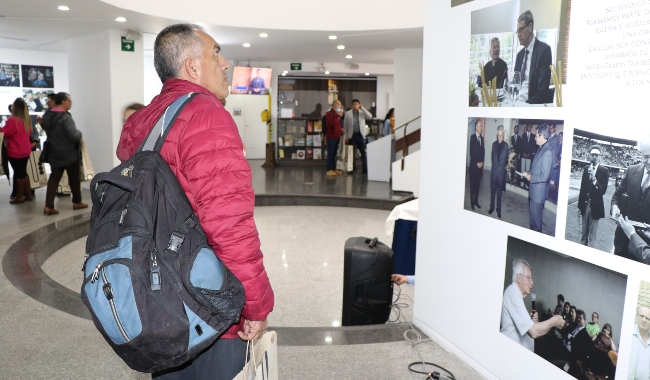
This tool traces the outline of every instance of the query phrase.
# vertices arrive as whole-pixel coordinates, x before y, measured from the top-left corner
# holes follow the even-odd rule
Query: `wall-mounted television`
[[[264,95],[268,94],[268,89],[271,83],[272,77],[272,69],[270,68],[234,66],[231,88],[231,94],[243,94]]]

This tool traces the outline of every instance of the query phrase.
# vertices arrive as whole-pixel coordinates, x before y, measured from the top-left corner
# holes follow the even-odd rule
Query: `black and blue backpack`
[[[90,311],[95,325],[113,349],[132,369],[142,372],[156,372],[181,365],[209,346],[234,323],[239,321],[244,302],[244,289],[241,283],[215,255],[183,190],[171,169],[159,152],[180,111],[196,94],[183,95],[170,105],[160,118],[139,149],[130,159],[108,172],[97,174],[91,182],[92,211],[83,269],[85,278],[81,290],[82,300]]]

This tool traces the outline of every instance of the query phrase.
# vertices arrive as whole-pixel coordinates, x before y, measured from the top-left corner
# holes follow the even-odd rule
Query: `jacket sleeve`
[[[373,116],[372,115],[369,111],[364,108],[360,108],[360,110],[363,112],[365,120],[372,120]]]
[[[546,182],[549,178],[552,166],[553,161],[553,157],[552,153],[547,149],[540,157],[536,157],[535,160],[542,160],[539,164],[539,169],[541,170],[531,173],[531,183],[539,183]]]
[[[234,122],[229,114],[223,108],[215,110],[210,108],[195,113],[189,122],[190,128],[186,128],[179,137],[177,150],[180,158],[180,169],[186,177],[197,208],[197,214],[210,244],[223,262],[242,283],[245,289],[246,299],[242,314],[244,318],[251,320],[264,320],[273,309],[274,301],[273,292],[264,266],[258,233],[253,217],[254,205],[255,201],[250,167],[243,154],[243,145]]]
[[[70,115],[66,115],[62,127],[66,136],[70,141],[74,142],[78,142],[82,137],[82,132],[77,129],[74,121]]]
[[[4,133],[4,138],[8,138],[12,136],[16,133],[17,129],[17,123],[15,119],[16,118],[10,117],[7,121],[4,128],[0,129],[0,131]]]

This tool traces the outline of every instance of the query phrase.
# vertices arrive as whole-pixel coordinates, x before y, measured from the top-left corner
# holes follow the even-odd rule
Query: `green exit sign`
[[[126,37],[122,37],[121,40],[121,50],[123,51],[127,51],[134,52],[134,42],[135,41],[126,39]]]
[[[291,70],[293,71],[298,70],[302,70],[302,63],[291,63]]]

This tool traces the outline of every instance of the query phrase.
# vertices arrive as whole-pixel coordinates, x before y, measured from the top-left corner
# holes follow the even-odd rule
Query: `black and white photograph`
[[[558,371],[562,371],[578,379],[615,379],[627,281],[627,276],[513,237],[508,236],[500,327],[500,332],[515,344],[532,352],[557,367]],[[648,326],[649,319],[643,319]]]
[[[562,10],[563,0],[550,0],[542,2],[531,0],[513,0],[471,12],[469,88],[469,107],[480,107],[514,106],[518,107],[537,106],[562,106],[562,84],[566,82],[566,66],[558,65],[558,61],[562,61],[567,47],[565,43],[568,16]]]
[[[0,86],[7,87],[20,87],[20,74],[19,65],[17,64],[0,63]]]
[[[33,88],[54,88],[54,80],[53,67],[49,66],[41,66],[25,65],[21,65],[22,77],[22,87]]]
[[[564,125],[563,120],[490,118],[468,118],[468,125],[466,167],[466,186],[464,204],[466,210],[553,236],[555,235],[556,219]]]
[[[645,264],[650,264],[650,230],[650,197],[646,197],[650,186],[650,135],[642,136],[635,136],[638,140],[628,138],[634,136],[612,136],[576,129],[573,139],[565,239]]]
[[[23,98],[27,105],[30,112],[42,112],[47,111],[48,107],[48,94],[52,94],[55,92],[52,90],[41,90],[23,89]]]

